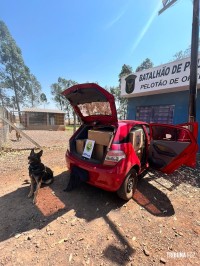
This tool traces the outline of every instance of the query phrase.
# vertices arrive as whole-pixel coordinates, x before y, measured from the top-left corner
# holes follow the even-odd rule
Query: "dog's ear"
[[[34,153],[34,149],[31,149],[30,155],[33,155]]]
[[[41,157],[43,153],[43,150],[41,150],[38,154],[39,157]]]

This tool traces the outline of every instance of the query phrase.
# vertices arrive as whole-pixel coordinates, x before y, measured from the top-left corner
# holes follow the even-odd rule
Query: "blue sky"
[[[162,6],[162,0],[128,0],[124,1],[118,0],[59,0],[55,1],[51,0],[0,0],[0,19],[4,21],[17,44],[21,49],[25,63],[41,84],[43,92],[46,93],[49,102],[51,102],[50,85],[57,81],[58,77],[75,80],[79,83],[90,82],[97,82],[102,86],[118,86],[118,76],[124,63],[133,67],[133,70],[147,58],[151,59],[155,66],[166,63],[173,59],[174,54],[179,51],[187,49],[191,42],[192,14],[192,0],[178,0],[174,5],[158,16],[158,11]],[[55,107],[53,103],[50,103],[47,108],[51,108]]]

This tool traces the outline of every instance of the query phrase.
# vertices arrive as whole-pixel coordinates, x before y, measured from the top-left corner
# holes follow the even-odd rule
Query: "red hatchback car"
[[[158,124],[154,123],[150,124],[140,121],[128,120],[118,121],[115,103],[114,96],[98,85],[93,83],[75,85],[65,90],[62,94],[68,99],[74,110],[82,122],[82,124],[69,141],[69,148],[66,153],[66,159],[67,165],[71,172],[71,178],[82,180],[92,185],[108,191],[116,191],[121,198],[128,200],[132,197],[137,185],[138,178],[150,165],[160,170],[165,173],[171,173],[183,164],[194,168],[196,164],[196,154],[198,150],[197,139],[198,123],[188,123],[180,125]]]

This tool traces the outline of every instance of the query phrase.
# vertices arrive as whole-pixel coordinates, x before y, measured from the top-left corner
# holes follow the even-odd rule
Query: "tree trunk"
[[[11,70],[10,68],[12,79],[14,92],[15,94],[15,99],[17,107],[19,118],[19,122],[22,123],[21,113],[20,109],[18,96],[17,91],[17,86],[14,75],[12,66],[11,65]]]
[[[34,95],[32,91],[31,93],[31,104],[33,108],[34,106]]]
[[[68,125],[70,125],[70,117],[69,113],[67,114],[68,118]]]
[[[68,125],[70,125],[70,115],[69,110],[66,110],[67,117],[68,121]]]
[[[17,92],[17,88],[15,87],[17,87],[14,76],[12,69],[11,71],[12,79],[14,92],[15,94],[15,98],[18,112],[20,125],[22,122],[21,113],[19,103]]]
[[[17,91],[18,90],[14,89],[15,93],[15,96],[17,107],[19,118],[20,125],[22,122],[22,120],[20,108],[18,98]]]

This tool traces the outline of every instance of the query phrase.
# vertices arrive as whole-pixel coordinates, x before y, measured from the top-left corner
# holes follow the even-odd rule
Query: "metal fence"
[[[12,122],[14,122],[14,118],[12,114],[4,107],[0,106],[0,150],[2,150],[8,138],[9,134],[10,131],[11,133],[11,127],[5,122],[1,119],[1,117],[5,118]]]

